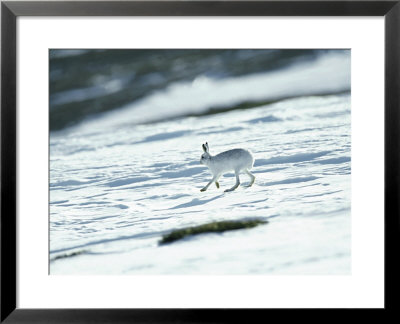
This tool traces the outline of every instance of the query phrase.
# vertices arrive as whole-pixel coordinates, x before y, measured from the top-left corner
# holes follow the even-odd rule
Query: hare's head
[[[211,156],[209,152],[209,147],[207,141],[206,143],[202,145],[203,150],[204,152],[201,156],[200,163],[203,164],[207,165],[210,160]]]

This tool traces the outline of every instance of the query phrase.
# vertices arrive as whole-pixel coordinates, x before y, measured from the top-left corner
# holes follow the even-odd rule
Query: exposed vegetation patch
[[[241,229],[252,228],[259,225],[268,223],[266,220],[254,219],[252,220],[226,221],[221,221],[213,222],[197,226],[189,227],[175,230],[163,236],[159,243],[160,245],[173,242],[184,238],[188,236],[201,234],[206,233],[219,233],[227,231],[236,230]]]
[[[224,113],[235,110],[245,110],[254,108],[258,108],[264,106],[274,104],[284,100],[295,99],[304,97],[304,98],[316,96],[321,97],[336,95],[349,94],[350,92],[346,90],[342,91],[332,91],[313,95],[293,96],[289,96],[277,97],[276,99],[266,100],[257,100],[241,102],[242,103],[226,106],[215,106],[211,107],[205,111],[196,112],[192,112],[182,115],[166,118],[165,117],[159,120],[157,119],[142,123],[144,124],[153,124],[153,123],[177,120],[188,117],[199,117],[219,114]]]
[[[58,255],[50,259],[50,261],[53,261],[61,259],[66,258],[77,256],[83,254],[87,252],[86,250],[82,250],[78,251],[75,251],[70,253],[66,253]]]

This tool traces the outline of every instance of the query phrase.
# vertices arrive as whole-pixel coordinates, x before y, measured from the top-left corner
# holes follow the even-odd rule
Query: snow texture
[[[341,92],[350,86],[350,58],[327,57],[327,62],[318,62],[313,66],[303,66],[263,75],[256,75],[217,81],[199,79],[190,84],[175,84],[131,106],[103,115],[62,131],[50,133],[50,274],[278,274],[330,274],[351,274],[351,131],[350,94]],[[200,191],[211,179],[211,172],[199,162],[206,141],[213,155],[236,147],[252,150],[255,160],[252,172],[256,177],[253,187],[244,187],[251,179],[245,174],[240,175],[241,185],[233,192],[223,192],[235,184],[234,172],[228,173],[219,179],[220,189],[212,184],[205,193]],[[193,236],[174,243],[158,246],[162,235],[179,228],[200,225],[212,221],[254,219],[268,220],[268,224],[249,229]],[[248,109],[238,109],[216,114],[193,116],[187,114],[223,102],[230,105],[247,100],[269,99],[269,86],[274,93],[292,98]],[[340,92],[330,95],[318,95],[328,89]],[[166,104],[171,108],[164,114],[159,113]],[[315,91],[314,95],[305,94],[310,89]],[[156,123],[141,122],[159,119]],[[166,119],[172,116],[181,118]]]

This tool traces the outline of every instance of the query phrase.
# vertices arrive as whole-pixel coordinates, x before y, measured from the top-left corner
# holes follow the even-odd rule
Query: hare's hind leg
[[[247,169],[244,171],[250,176],[251,180],[249,185],[247,186],[250,187],[254,184],[255,180],[255,176]]]
[[[229,192],[234,190],[240,185],[239,172],[240,171],[235,171],[236,181],[235,185],[231,188],[230,189],[226,189],[225,192]]]

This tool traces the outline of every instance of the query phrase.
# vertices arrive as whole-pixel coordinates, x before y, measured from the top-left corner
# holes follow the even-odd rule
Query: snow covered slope
[[[108,130],[81,128],[66,132],[52,134],[50,144],[51,159],[50,164],[50,274],[338,274],[349,274],[351,270],[350,184],[351,172],[350,95],[341,95],[300,97],[250,109],[231,111],[219,114],[185,118],[152,124],[118,127]],[[236,147],[252,149],[256,159],[253,171],[257,180],[251,189],[241,186],[234,192],[224,193],[235,181],[233,174],[228,174],[220,179],[221,188],[211,187],[205,193],[199,190],[212,178],[207,168],[199,164],[201,145],[205,140],[209,143],[212,154]],[[219,220],[255,218],[267,219],[270,223],[251,229],[195,236],[166,246],[158,246],[161,236],[173,229]],[[243,184],[249,181],[244,173],[241,178]]]

